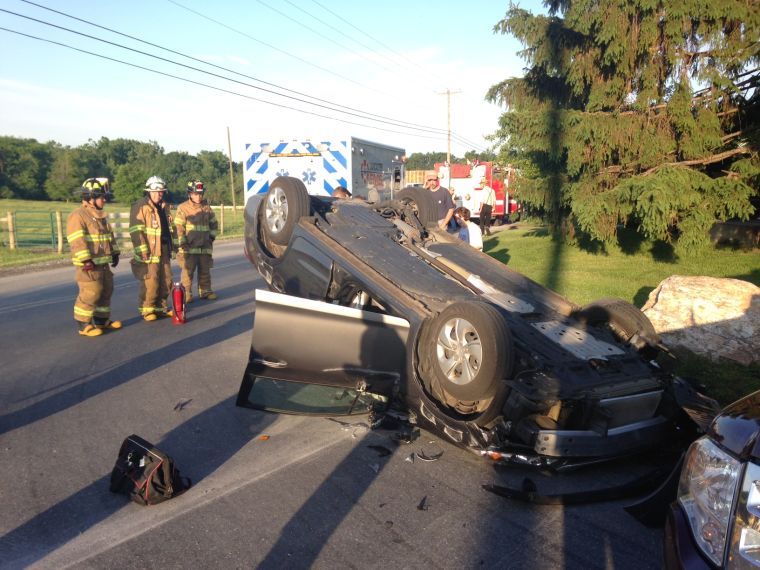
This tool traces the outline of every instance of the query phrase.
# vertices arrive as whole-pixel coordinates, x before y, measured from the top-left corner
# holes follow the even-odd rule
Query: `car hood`
[[[715,419],[710,430],[710,436],[724,447],[744,460],[752,459],[760,461],[760,390],[733,403],[723,410]]]

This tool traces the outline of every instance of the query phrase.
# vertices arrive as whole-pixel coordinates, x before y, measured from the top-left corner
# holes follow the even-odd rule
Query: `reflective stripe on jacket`
[[[188,199],[179,206],[175,220],[178,237],[179,245],[187,254],[211,254],[218,227],[214,212],[205,200],[197,204]]]
[[[162,251],[161,236],[161,223],[158,209],[148,195],[132,205],[130,216],[130,224],[129,231],[134,249],[134,263],[151,263],[156,264],[160,263]],[[170,206],[163,201],[160,206],[166,215],[171,234],[171,241],[175,248],[178,246],[176,230],[171,213]],[[147,259],[142,258],[147,255]]]
[[[119,252],[115,237],[108,221],[106,212],[98,209],[88,203],[84,203],[81,207],[70,214],[67,219],[67,240],[71,249],[72,259],[74,266],[83,266],[85,261],[90,260],[97,265],[109,264],[112,260],[112,255]]]

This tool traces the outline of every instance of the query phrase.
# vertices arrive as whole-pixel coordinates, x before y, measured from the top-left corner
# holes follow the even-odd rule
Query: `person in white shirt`
[[[490,228],[492,211],[495,204],[495,191],[489,186],[488,186],[486,178],[482,178],[480,183],[482,188],[483,201],[482,202],[479,214],[480,226],[481,235],[491,236]]]
[[[482,235],[479,226],[470,220],[471,213],[466,207],[458,207],[454,213],[454,218],[460,227],[458,237],[476,249],[482,252],[483,246]]]

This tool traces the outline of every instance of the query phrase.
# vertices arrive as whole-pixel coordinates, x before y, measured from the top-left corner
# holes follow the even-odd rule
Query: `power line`
[[[356,43],[377,56],[385,59],[395,66],[396,62],[387,56],[379,52],[372,47],[361,41],[353,37],[346,34],[345,31],[320,18],[314,14],[299,6],[290,0],[283,0],[298,10],[304,13],[324,26],[329,28],[341,35],[341,37],[345,37]],[[372,59],[365,56],[361,57],[376,64]],[[389,69],[386,66],[381,66],[385,69]]]
[[[251,35],[235,28],[204,14],[186,6],[174,0],[166,0],[169,2],[204,19],[205,19],[247,38],[297,60],[310,66],[332,75],[363,88],[376,93],[392,96],[392,94],[386,93],[363,84],[355,80],[340,74],[332,70],[325,68],[300,57],[278,47],[258,39]]]
[[[315,34],[346,50],[351,51],[351,48],[342,44],[329,36],[325,35],[300,21],[273,7],[267,4],[261,0],[257,0],[258,3],[262,5],[289,20],[301,26]],[[390,68],[368,58],[364,58],[387,71],[392,71]],[[291,3],[293,2],[287,2],[302,11],[306,11]],[[317,17],[311,16],[314,18],[321,22]]]
[[[406,127],[414,127],[444,133],[445,129],[400,120],[329,101],[301,92],[294,90],[209,62],[203,60],[164,46],[151,42],[142,39],[70,14],[27,0],[20,0],[26,3],[63,16],[86,24],[142,43],[230,73],[241,76],[284,91],[312,99],[330,105],[327,107],[316,105],[332,110],[343,112],[336,108],[341,108],[360,113],[368,118],[376,117],[380,119],[385,119]],[[101,41],[106,41],[87,34],[79,34]],[[153,57],[159,57],[137,50],[132,50]],[[133,49],[119,44],[112,44],[125,49]],[[34,19],[34,21],[54,26],[46,22]],[[32,18],[7,11],[15,15],[27,18]],[[61,28],[67,31],[73,31],[66,28]],[[170,60],[164,60],[173,63],[177,63]],[[311,103],[295,98],[302,102]],[[288,96],[275,93],[284,97]],[[255,85],[250,87],[257,88]],[[275,92],[264,90],[271,93]],[[203,70],[198,70],[205,73]]]
[[[258,39],[244,32],[183,5],[176,0],[166,0],[169,2],[200,17],[205,19],[259,43],[305,63],[312,65],[322,70],[335,75],[335,73],[310,63],[303,59],[290,53]],[[316,0],[312,0],[318,5],[344,22],[361,33],[365,34],[393,53],[415,65],[427,73],[430,73],[425,68],[396,52],[381,41],[366,33],[344,18],[327,8]],[[477,150],[485,150],[482,146],[471,142],[464,139],[457,134],[452,132],[452,137],[464,145],[473,147]],[[393,95],[369,88],[355,81],[351,80],[349,81],[369,90],[391,96]],[[444,129],[437,129],[441,131]]]
[[[365,31],[361,29],[337,13],[329,9],[317,0],[311,0],[316,4],[351,27],[368,37],[399,57],[405,60],[417,68],[429,73],[429,70],[426,69],[418,63],[397,52],[392,48],[383,43],[382,41],[374,37]],[[434,77],[431,74],[430,77]]]
[[[318,117],[358,126],[404,135],[437,140],[438,137],[415,133],[409,133],[351,121],[335,117],[324,115],[310,111],[277,103],[208,84],[125,61],[79,48],[60,42],[14,30],[0,26],[0,30],[69,49],[78,52],[146,71],[192,84],[270,105]]]
[[[205,70],[153,54],[88,34],[35,18],[0,8],[0,12],[4,12],[10,14],[94,40],[130,51],[195,71],[255,89],[277,96],[293,100],[302,103],[364,119],[386,124],[397,127],[415,129],[428,132],[438,132],[428,127],[420,126],[412,127],[395,120],[376,119],[355,113],[334,108],[330,106],[308,101],[292,96],[284,94],[242,81]]]

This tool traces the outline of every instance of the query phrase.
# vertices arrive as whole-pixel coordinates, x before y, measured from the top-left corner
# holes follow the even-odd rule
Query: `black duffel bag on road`
[[[126,494],[135,502],[142,505],[152,505],[160,503],[180,494],[192,486],[190,479],[181,476],[174,463],[173,459],[158,449],[152,444],[136,435],[132,435],[123,440],[110,480],[110,492]]]

